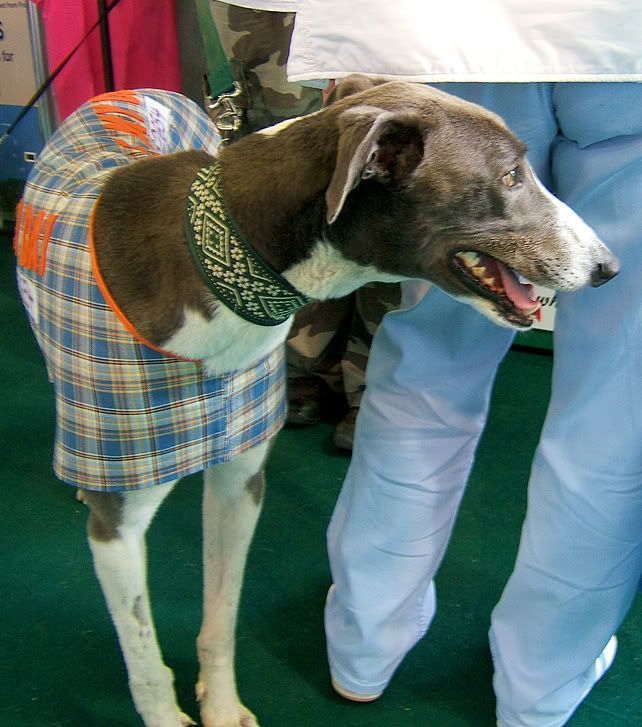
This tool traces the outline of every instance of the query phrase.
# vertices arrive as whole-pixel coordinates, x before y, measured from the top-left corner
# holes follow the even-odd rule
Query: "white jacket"
[[[390,3],[371,0],[297,0],[297,12],[288,65],[289,81],[304,81],[342,77],[352,72],[421,82],[474,81],[642,81],[642,0],[396,0]]]

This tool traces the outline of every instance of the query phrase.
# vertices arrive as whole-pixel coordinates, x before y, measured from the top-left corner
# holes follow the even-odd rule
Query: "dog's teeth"
[[[496,279],[493,277],[489,277],[491,278],[483,278],[482,282],[488,287],[490,288],[494,288]]]
[[[470,252],[463,252],[457,253],[457,257],[458,257],[469,267],[475,266],[479,263],[480,259],[479,255],[476,253],[468,251]]]
[[[479,267],[472,267],[470,268],[472,273],[477,277],[481,279],[484,275],[486,272],[486,268],[482,266],[477,266]]]

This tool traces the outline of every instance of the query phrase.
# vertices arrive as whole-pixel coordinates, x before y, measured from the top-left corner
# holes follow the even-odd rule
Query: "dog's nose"
[[[599,263],[595,267],[591,276],[591,287],[598,287],[609,281],[619,272],[620,268],[619,260],[615,256],[611,256],[608,261]]]

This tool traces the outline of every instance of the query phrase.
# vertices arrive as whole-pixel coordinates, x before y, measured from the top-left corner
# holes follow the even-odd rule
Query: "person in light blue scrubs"
[[[642,162],[642,83],[455,83],[438,87],[496,111],[529,146],[529,159],[541,180],[587,221],[621,260],[621,273],[604,287],[559,295],[555,329],[552,397],[531,472],[526,517],[515,567],[491,619],[490,640],[494,663],[498,724],[502,727],[556,727],[564,725],[615,657],[615,635],[639,587],[642,570]],[[326,607],[328,653],[334,686],[341,694],[357,701],[370,701],[382,693],[405,654],[427,631],[436,609],[434,578],[444,554],[486,419],[495,373],[512,340],[514,331],[500,327],[435,288],[405,283],[403,309],[385,316],[373,342],[350,468],[329,527],[328,539],[333,581]]]

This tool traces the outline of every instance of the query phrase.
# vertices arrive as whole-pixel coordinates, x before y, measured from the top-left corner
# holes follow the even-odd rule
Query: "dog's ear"
[[[423,157],[423,140],[420,116],[411,112],[391,112],[373,107],[360,106],[346,110],[339,118],[340,131],[335,169],[326,192],[327,221],[330,225],[337,219],[349,194],[362,180],[373,179],[381,183],[402,182],[410,176]]]
[[[386,83],[386,80],[381,78],[373,78],[360,74],[350,74],[339,81],[325,98],[324,105],[327,106],[341,99],[355,94],[381,84]]]

